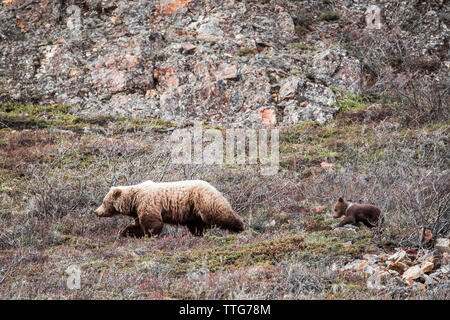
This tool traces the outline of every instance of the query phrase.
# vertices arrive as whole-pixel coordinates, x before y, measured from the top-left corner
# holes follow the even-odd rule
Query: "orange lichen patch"
[[[316,213],[322,213],[326,208],[326,206],[318,206],[310,210],[313,212]]]
[[[175,74],[175,70],[172,68],[163,69],[157,68],[154,73],[154,78],[158,80],[161,85],[167,89],[172,89],[178,87],[179,83],[179,79],[178,78]]]
[[[59,44],[63,44],[67,41],[62,37],[58,38],[54,43],[55,45]]]
[[[138,64],[138,60],[135,56],[127,54],[125,57],[126,65],[127,68],[132,68],[137,66]]]
[[[237,77],[237,69],[235,65],[232,65],[225,63],[222,62],[219,66],[216,72],[215,71],[215,76],[217,80],[224,79],[232,79]]]
[[[167,79],[166,84],[169,89],[173,88],[178,87],[179,83],[179,80],[176,76],[172,75]]]
[[[71,69],[68,74],[71,78],[72,77],[78,75],[78,73],[79,73],[77,69]]]
[[[183,29],[179,29],[175,31],[178,35],[190,35],[192,34],[188,31]]]
[[[157,6],[157,8],[159,7],[162,9],[163,13],[172,13],[176,11],[189,5],[189,3],[193,0],[174,0],[174,1]]]
[[[4,0],[3,2],[3,6],[6,6],[4,7],[9,6],[15,4],[15,3],[20,1],[15,0]]]
[[[325,169],[326,168],[330,168],[336,165],[333,163],[321,162],[321,167]]]
[[[262,118],[262,122],[267,125],[272,125],[276,124],[276,116],[275,111],[269,108],[266,108],[258,110],[258,113],[261,114]]]

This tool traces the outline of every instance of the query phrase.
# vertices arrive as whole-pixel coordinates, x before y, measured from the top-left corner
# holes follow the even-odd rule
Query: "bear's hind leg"
[[[160,234],[162,232],[163,226],[163,222],[160,220],[150,216],[146,216],[139,219],[139,223],[142,231],[145,235],[151,236]]]
[[[372,224],[369,220],[362,220],[363,224],[369,228],[372,228],[376,226],[376,224]]]

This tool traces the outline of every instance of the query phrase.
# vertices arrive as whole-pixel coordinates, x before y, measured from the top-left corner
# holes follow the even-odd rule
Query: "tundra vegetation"
[[[280,136],[280,172],[275,176],[261,176],[257,167],[182,165],[172,164],[168,144],[169,134],[160,128],[170,128],[172,124],[157,120],[77,118],[68,113],[61,117],[62,106],[26,106],[15,104],[1,106],[0,123],[8,122],[0,132],[1,172],[0,292],[3,298],[281,298],[285,299],[310,298],[448,298],[448,287],[436,285],[430,290],[414,290],[403,284],[369,291],[364,275],[344,272],[331,266],[341,266],[368,253],[390,253],[394,248],[432,249],[435,238],[448,235],[448,137],[449,123],[447,119],[438,119],[411,127],[403,124],[403,114],[399,112],[388,113],[394,106],[369,102],[365,107],[341,111],[334,120],[322,126],[306,122],[282,129]],[[193,237],[186,228],[166,225],[162,236],[142,239],[121,238],[117,232],[131,222],[125,217],[101,220],[92,213],[111,186],[134,184],[149,179],[156,181],[169,181],[203,178],[221,190],[238,214],[244,219],[246,230],[238,235],[214,228],[207,231],[204,237]],[[330,214],[337,197],[341,195],[379,205],[385,215],[385,231],[379,233],[361,226],[359,230],[331,230],[337,223]],[[81,290],[67,289],[65,269],[72,264],[82,269]],[[432,239],[425,244],[420,231],[424,228],[432,233]],[[334,164],[329,167],[323,166],[323,162]]]

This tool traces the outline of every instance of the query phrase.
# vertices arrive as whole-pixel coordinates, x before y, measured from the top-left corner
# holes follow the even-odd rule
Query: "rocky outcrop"
[[[423,289],[439,283],[449,284],[449,266],[448,261],[445,255],[440,256],[438,252],[426,250],[408,249],[410,250],[397,249],[399,250],[390,255],[385,253],[377,254],[364,254],[362,259],[357,259],[348,263],[339,269],[342,272],[354,272],[363,275],[367,280],[367,287],[370,289],[383,289],[389,287],[394,287],[405,286],[415,289]]]
[[[0,13],[0,103],[11,101],[45,104],[65,104],[73,106],[74,112],[81,114],[103,114],[142,117],[158,117],[177,123],[195,120],[232,124],[238,126],[281,125],[309,119],[322,124],[331,118],[338,109],[332,87],[351,92],[357,92],[363,80],[361,62],[342,48],[336,48],[335,43],[342,33],[347,36],[364,32],[364,25],[352,25],[349,30],[344,24],[322,21],[319,17],[324,6],[321,1],[288,1],[281,3],[276,1],[194,0],[111,1],[93,0],[59,1],[8,0],[3,2]],[[342,14],[363,18],[367,5],[343,3],[336,8]],[[308,12],[312,18],[310,27],[302,20],[299,11]],[[435,42],[439,47],[440,35]]]

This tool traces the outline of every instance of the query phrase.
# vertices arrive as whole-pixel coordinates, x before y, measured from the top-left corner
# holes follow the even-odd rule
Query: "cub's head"
[[[100,217],[109,217],[120,214],[127,214],[127,212],[123,212],[123,209],[127,207],[123,206],[126,201],[126,190],[120,187],[112,187],[108,193],[104,198],[101,206],[94,211]]]
[[[335,202],[333,217],[334,218],[336,219],[339,218],[345,214],[348,204],[341,196],[336,203]]]

